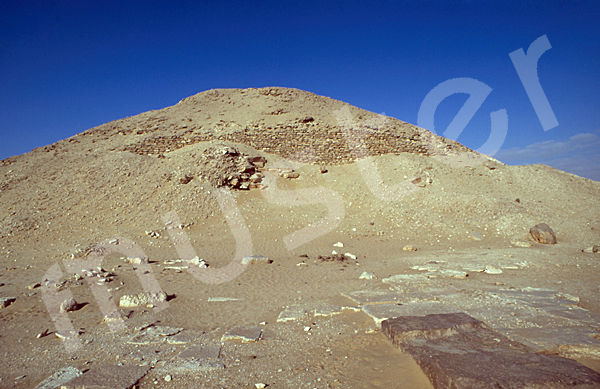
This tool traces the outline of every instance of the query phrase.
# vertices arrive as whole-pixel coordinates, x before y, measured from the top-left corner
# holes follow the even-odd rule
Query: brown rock
[[[401,317],[382,321],[382,331],[395,345],[414,358],[435,388],[451,388],[455,389],[468,388],[591,388],[600,386],[600,374],[573,360],[551,355],[537,354],[524,345],[509,339],[503,335],[488,328],[484,323],[463,313],[453,313],[422,316]]]
[[[530,233],[534,240],[540,243],[545,244],[556,244],[557,240],[554,232],[548,225],[544,223],[540,223],[530,229]]]

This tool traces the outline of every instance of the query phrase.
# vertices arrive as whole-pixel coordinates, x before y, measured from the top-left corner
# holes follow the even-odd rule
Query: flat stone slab
[[[184,328],[177,328],[165,326],[158,326],[152,325],[141,331],[139,334],[132,337],[128,342],[130,344],[136,344],[141,345],[159,343],[165,342],[167,338],[180,333]]]
[[[193,359],[197,360],[206,359],[217,359],[220,357],[221,347],[220,345],[200,345],[189,347],[182,351],[178,356],[178,358],[185,359]]]
[[[395,303],[399,302],[401,298],[398,292],[391,292],[388,290],[363,290],[359,291],[347,293],[342,293],[342,295],[351,299],[360,305],[367,304],[374,304]]]
[[[460,311],[455,308],[436,301],[425,301],[425,302],[402,304],[385,304],[367,305],[361,306],[362,310],[373,319],[377,327],[381,327],[381,323],[385,320],[401,316],[423,316],[431,314],[448,313],[456,313]]]
[[[520,289],[509,288],[469,291],[450,285],[443,279],[428,278],[424,283],[424,276],[400,274],[381,280],[385,283],[390,284],[398,296],[397,301],[407,307],[409,302],[422,303],[432,300],[481,320],[494,329],[517,339],[535,348],[536,351],[552,354],[557,353],[566,357],[585,357],[585,353],[592,358],[600,355],[600,340],[594,330],[600,332],[600,315],[577,306],[580,298],[556,290],[528,287]],[[445,312],[405,313],[402,307],[389,307],[387,312],[382,308],[374,308],[361,305],[361,308],[377,322],[390,318],[409,315],[415,316]],[[380,293],[393,294],[391,290],[386,291],[376,290],[371,293]],[[354,297],[370,295],[369,294],[353,294]],[[441,262],[435,262],[436,267]]]
[[[171,374],[176,373],[178,374],[195,373],[199,371],[220,370],[225,368],[224,362],[219,359],[202,359],[200,360],[181,360],[171,361],[165,364],[164,366],[155,368],[154,370],[162,374]]]
[[[532,328],[514,329],[501,331],[513,339],[520,341],[532,347],[537,351],[555,353],[571,358],[585,358],[594,357],[600,359],[600,341],[592,336],[600,336],[598,332],[589,327],[579,326],[566,326],[558,328]]]
[[[322,306],[324,307],[319,307],[314,310],[314,316],[316,317],[318,316],[331,317],[335,315],[341,314],[343,310],[343,307],[339,306]]]
[[[284,322],[297,320],[303,317],[307,314],[307,310],[303,307],[295,306],[293,307],[288,307],[281,312],[278,317],[277,322]]]
[[[196,341],[206,332],[198,330],[185,329],[181,332],[171,336],[166,337],[167,342],[170,344],[184,344]]]
[[[402,317],[386,320],[382,324],[382,330],[392,343],[414,358],[435,388],[471,389],[486,388],[591,388],[600,387],[600,374],[572,360],[553,355],[537,354],[529,347],[513,340],[489,328],[482,322],[463,313],[453,313],[422,316]]]
[[[92,368],[82,375],[73,379],[62,385],[61,389],[78,389],[83,388],[106,389],[129,389],[139,381],[148,371],[151,368],[147,366],[101,366]]]
[[[244,343],[256,342],[260,337],[262,330],[260,327],[255,326],[241,325],[237,325],[229,330],[229,331],[222,336],[221,341],[240,341]]]
[[[218,302],[235,301],[239,301],[243,300],[241,298],[223,297],[209,297],[208,300],[210,302]]]
[[[54,389],[58,388],[62,385],[65,384],[73,379],[82,375],[81,371],[74,367],[70,366],[68,367],[62,368],[57,371],[49,377],[44,380],[37,385],[34,389]]]

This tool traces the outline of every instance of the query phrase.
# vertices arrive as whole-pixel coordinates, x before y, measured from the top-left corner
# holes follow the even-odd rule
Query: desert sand
[[[415,360],[392,345],[380,330],[384,318],[420,314],[460,311],[478,319],[496,331],[538,352],[572,358],[600,372],[600,256],[592,247],[600,244],[600,183],[541,165],[509,166],[405,122],[381,116],[329,98],[294,89],[273,87],[257,89],[215,89],[189,97],[170,107],[110,122],[31,152],[0,161],[0,297],[7,299],[0,311],[0,387],[33,388],[60,369],[71,366],[81,372],[113,365],[147,367],[122,387],[153,388],[216,388],[255,387],[290,388],[432,388]],[[529,228],[544,222],[556,233],[556,245],[535,242]],[[135,306],[121,306],[122,297],[151,291],[165,293]],[[60,304],[71,297],[78,303],[61,311]],[[233,336],[241,327],[247,339]]]

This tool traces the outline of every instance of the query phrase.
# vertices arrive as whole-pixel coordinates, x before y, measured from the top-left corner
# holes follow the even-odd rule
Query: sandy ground
[[[461,291],[466,306],[487,290],[541,288],[578,298],[575,305],[591,315],[600,314],[600,255],[581,251],[600,242],[600,183],[542,166],[507,166],[396,119],[380,120],[373,114],[349,106],[348,111],[357,122],[353,139],[346,137],[338,118],[344,103],[296,90],[270,88],[255,90],[217,90],[190,97],[175,106],[110,123],[30,153],[2,161],[0,165],[0,297],[16,297],[16,302],[0,311],[0,387],[32,388],[59,368],[71,365],[80,369],[113,364],[154,366],[137,387],[251,387],[260,382],[275,388],[368,387],[426,388],[431,386],[412,359],[398,351],[381,335],[374,320],[363,312],[348,308],[330,316],[314,316],[314,312],[325,307],[357,307],[357,303],[344,295],[363,290],[401,290],[383,279],[398,274],[429,274],[436,287]],[[123,308],[125,328],[112,332],[85,280],[77,281],[67,269],[68,263],[85,260],[97,245],[117,239],[132,241],[149,259],[149,273],[169,297],[168,306]],[[201,156],[231,146],[243,155],[266,157],[260,190],[216,189],[210,179],[230,172],[222,165],[207,166]],[[81,346],[73,352],[66,350],[44,300],[44,283],[56,263],[69,291],[81,306],[67,315],[75,329],[80,329]],[[185,248],[171,238],[163,217],[174,211],[183,227],[176,231],[188,237],[194,253],[216,271],[248,255],[268,256],[273,263],[249,265],[238,274],[225,271],[220,283],[209,283],[184,269],[173,269],[168,266],[194,266],[179,261]],[[145,286],[123,252],[105,256],[100,266],[113,275],[106,286],[117,303],[122,296],[141,292]],[[198,371],[176,370],[177,354],[194,343],[223,345],[219,356],[225,367]],[[153,343],[140,345],[128,343],[145,326],[153,324],[197,331],[199,338],[188,344]],[[220,342],[224,333],[239,324],[261,327],[262,335],[256,343]],[[532,241],[528,229],[545,222],[555,231],[559,244],[546,246]],[[595,346],[585,352],[571,348],[551,351],[576,358],[598,371],[600,354]],[[277,322],[281,311],[298,306],[307,314],[289,322]],[[266,168],[294,169],[299,178],[284,178]],[[322,261],[334,251],[351,254],[346,261]],[[449,275],[442,269],[462,270],[473,263],[465,279]],[[356,139],[362,139],[373,159],[356,152]],[[484,273],[485,265],[504,266],[501,274]],[[375,279],[358,279],[365,270],[374,274]],[[417,270],[433,261],[438,270]],[[600,336],[599,323],[585,324]],[[402,250],[412,244],[418,251]],[[36,337],[47,329],[49,336]]]

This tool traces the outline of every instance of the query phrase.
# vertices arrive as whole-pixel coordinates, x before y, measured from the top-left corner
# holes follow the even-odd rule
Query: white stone
[[[502,269],[496,266],[492,265],[486,265],[485,268],[485,273],[492,274],[500,274],[503,272]]]
[[[76,309],[77,305],[77,303],[75,299],[74,298],[70,298],[70,299],[65,300],[61,303],[60,308],[60,312],[63,312],[61,313],[72,311]]]
[[[366,271],[364,271],[359,277],[359,279],[366,279],[370,280],[375,279],[377,278],[374,273]]]
[[[138,265],[144,264],[148,264],[149,262],[148,257],[144,257],[128,257],[127,260],[128,263]]]
[[[335,247],[344,247],[343,243],[342,242],[338,242],[333,245]]]
[[[119,304],[122,307],[131,307],[144,306],[151,303],[155,303],[162,302],[166,301],[167,294],[163,292],[151,292],[149,293],[143,292],[138,294],[132,295],[125,295],[121,297]]]

